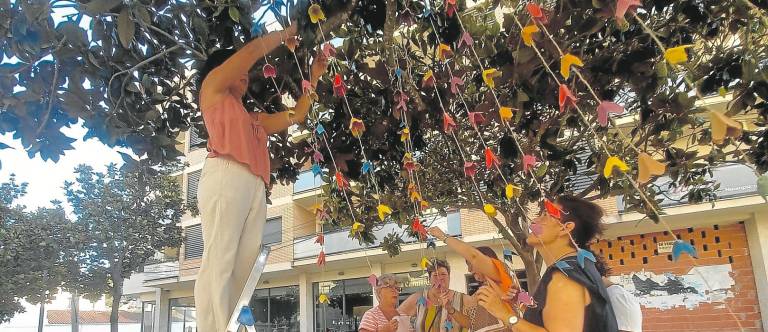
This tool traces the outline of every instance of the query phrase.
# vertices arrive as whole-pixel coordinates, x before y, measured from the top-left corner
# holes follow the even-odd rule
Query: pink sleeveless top
[[[259,177],[268,185],[270,177],[270,158],[267,146],[267,135],[259,120],[259,113],[247,113],[240,100],[228,93],[220,102],[201,110],[209,136],[207,147],[209,152],[208,158],[227,157],[248,167],[253,174]]]

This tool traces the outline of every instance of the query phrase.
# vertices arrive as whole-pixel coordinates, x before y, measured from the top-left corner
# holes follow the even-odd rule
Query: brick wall
[[[464,237],[481,234],[498,233],[498,230],[483,212],[479,210],[460,210],[461,222],[461,230]]]
[[[702,303],[691,309],[681,306],[663,310],[643,307],[643,331],[762,331],[757,294],[743,223],[734,224],[676,230],[674,232],[680,239],[691,242],[695,247],[700,257],[694,262],[700,266],[730,264],[732,271],[731,276],[736,284],[730,289],[734,296],[727,298],[724,302]],[[661,232],[617,237],[616,239],[602,240],[591,247],[604,256],[614,275],[628,275],[632,272],[646,271],[658,274],[671,273],[677,276],[685,275],[691,271],[694,260],[685,254],[676,262],[672,261],[671,253],[658,253],[657,243],[673,239],[667,232]]]

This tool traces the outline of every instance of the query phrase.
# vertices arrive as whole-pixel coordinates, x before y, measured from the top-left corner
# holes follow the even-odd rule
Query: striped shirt
[[[366,330],[375,332],[389,324],[389,322],[386,318],[384,314],[379,307],[380,306],[375,306],[365,312],[361,320],[359,327],[360,330]]]

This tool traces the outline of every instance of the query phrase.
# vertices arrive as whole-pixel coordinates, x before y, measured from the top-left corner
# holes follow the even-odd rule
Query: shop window
[[[168,332],[196,332],[196,312],[193,297],[187,297],[185,298],[176,298],[170,300],[169,321]]]
[[[299,313],[299,290],[298,286],[288,286],[265,289],[259,289],[255,291],[250,303],[256,323],[255,327],[258,332],[299,332],[299,323],[298,319]]]
[[[360,321],[364,312],[371,308],[373,304],[373,293],[371,287],[368,283],[367,278],[360,278],[356,279],[340,280],[322,282],[313,284],[313,298],[318,298],[321,293],[326,294],[329,299],[329,304],[315,304],[315,331],[320,332],[328,331],[347,332],[358,331]]]
[[[155,311],[155,305],[154,301],[142,302],[141,327],[141,332],[153,332],[154,315]]]

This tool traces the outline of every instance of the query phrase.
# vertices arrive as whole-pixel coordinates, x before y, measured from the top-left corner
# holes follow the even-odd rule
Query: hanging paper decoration
[[[487,146],[484,151],[486,168],[490,169],[491,167],[498,166],[500,163],[498,159],[491,149]]]
[[[401,78],[402,72],[401,67],[400,69],[399,67],[395,69],[395,75],[398,79]]]
[[[536,165],[536,157],[533,155],[529,155],[527,154],[523,156],[523,172],[527,172]]]
[[[642,3],[638,0],[618,0],[616,4],[616,10],[614,15],[617,21],[623,21],[627,11],[634,12],[637,8],[642,6]]]
[[[454,94],[458,94],[460,93],[459,86],[463,86],[464,85],[464,81],[459,77],[453,76],[450,81],[450,88],[452,93]]]
[[[317,24],[318,22],[326,20],[325,14],[324,13],[321,7],[317,4],[311,4],[313,5],[309,6],[308,11],[309,16],[312,23]]]
[[[482,112],[468,112],[468,119],[473,128],[477,129],[479,125],[485,122],[485,118]]]
[[[434,74],[432,70],[428,70],[424,75],[422,79],[422,88],[434,87],[435,81]]]
[[[556,267],[563,273],[567,275],[567,274],[566,270],[570,270],[571,268],[570,264],[569,266],[565,261],[557,261],[555,264]]]
[[[620,171],[625,172],[629,170],[629,167],[622,160],[615,156],[612,156],[607,159],[603,170],[603,174],[605,178],[611,178],[614,168],[618,168]]]
[[[528,307],[535,307],[536,305],[535,301],[534,300],[527,291],[519,291],[517,295],[517,300],[518,304],[520,304],[524,305]]]
[[[524,44],[528,46],[533,46],[533,33],[539,32],[540,31],[537,25],[533,24],[524,27],[522,30],[521,34]]]
[[[609,113],[615,114],[619,115],[624,113],[625,109],[620,105],[616,103],[608,101],[602,101],[597,108],[598,118],[598,122],[601,126],[605,127],[608,125]]]
[[[302,85],[302,92],[305,94],[311,94],[313,91],[314,90],[312,86],[311,82],[305,79],[306,80],[302,80],[301,87]]]
[[[312,172],[315,177],[322,174],[322,169],[320,165],[316,163],[314,163],[313,165],[312,163],[311,170]]]
[[[427,299],[423,296],[421,296],[417,301],[417,306],[426,306],[427,304]]]
[[[420,238],[426,238],[427,234],[427,230],[418,217],[414,217],[411,226],[413,231],[418,234]]]
[[[544,200],[544,204],[545,210],[549,215],[559,220],[562,219],[562,211],[559,207],[549,200]]]
[[[502,122],[506,122],[510,121],[513,117],[513,112],[512,108],[503,106],[499,108],[499,115]]]
[[[334,78],[333,85],[334,95],[338,97],[342,97],[346,95],[347,88],[343,80],[342,76],[338,73],[337,73]]]
[[[504,248],[503,251],[503,258],[506,260],[512,261],[513,257],[514,254],[512,250],[508,248]]]
[[[651,176],[656,176],[663,175],[666,169],[666,165],[656,160],[649,155],[643,152],[638,155],[638,176],[637,180],[641,185],[650,181]]]
[[[433,238],[429,238],[427,241],[427,248],[436,249],[436,244]]]
[[[338,188],[342,190],[348,187],[349,185],[348,181],[345,179],[342,173],[337,171],[335,174],[335,177]]]
[[[329,303],[329,299],[327,295],[325,294],[320,294],[318,298],[318,302],[322,304],[323,303],[327,304]]]
[[[486,203],[485,205],[484,203],[483,209],[484,213],[490,218],[495,218],[497,214],[497,211],[495,207],[491,204]]]
[[[366,227],[365,226],[365,225],[359,222],[355,221],[352,226],[351,228],[351,232],[353,235],[359,232]]]
[[[726,87],[722,86],[718,88],[718,95],[723,98],[726,97],[727,93],[728,93],[728,89]]]
[[[400,111],[404,112],[407,111],[407,102],[410,98],[402,91],[396,91],[394,94],[394,98],[397,103],[395,107],[396,111]]]
[[[318,224],[323,224],[324,222],[330,218],[330,217],[325,209],[321,209],[316,215],[316,220]]]
[[[674,261],[677,261],[680,256],[683,252],[687,253],[690,256],[694,258],[698,258],[698,256],[695,248],[688,242],[679,239],[674,242],[672,250],[672,256]]]
[[[252,310],[249,306],[242,306],[237,320],[239,324],[246,326],[254,326],[255,324],[255,320],[253,315]]]
[[[429,203],[425,200],[421,199],[420,201],[419,199],[419,207],[421,211],[427,210],[429,207]]]
[[[324,126],[322,124],[318,123],[317,127],[315,129],[316,134],[319,135],[323,135],[325,132]]]
[[[675,65],[687,62],[688,60],[686,49],[694,45],[683,45],[678,47],[669,48],[665,51],[664,56],[665,60],[671,65]]]
[[[559,99],[560,113],[564,112],[567,108],[571,106],[575,106],[578,99],[574,96],[568,87],[564,84],[559,84]]]
[[[447,113],[443,111],[443,126],[444,132],[449,133],[453,133],[454,129],[456,128],[456,124],[452,117]]]
[[[768,174],[764,174],[757,178],[757,185],[758,193],[765,199],[763,200],[768,200]]]
[[[532,223],[531,225],[530,223],[529,229],[530,233],[536,236],[539,236],[543,234],[543,226],[540,224],[536,223]]]
[[[574,55],[567,53],[561,57],[561,63],[560,72],[562,76],[567,80],[570,76],[570,70],[571,66],[583,67],[585,65],[580,58]]]
[[[509,200],[510,200],[520,195],[522,189],[519,187],[512,184],[507,184],[505,187],[505,197]]]
[[[373,168],[373,164],[369,161],[365,161],[362,166],[361,169],[361,173],[364,174],[369,174],[372,172]]]
[[[547,24],[547,20],[545,15],[542,9],[538,4],[533,2],[530,2],[526,4],[526,9],[531,17],[535,20],[543,24]]]
[[[429,265],[431,265],[429,261],[426,257],[422,257],[420,264],[422,268],[422,269],[426,269]]]
[[[296,36],[290,36],[285,40],[285,44],[288,49],[292,52],[295,52],[295,50],[299,43],[298,37]]]
[[[376,275],[375,274],[371,274],[367,279],[369,284],[373,288],[377,287],[378,283],[378,279]]]
[[[310,212],[311,212],[316,215],[318,214],[318,212],[323,210],[323,203],[314,203],[310,208]]]
[[[577,260],[579,264],[582,268],[584,268],[585,260],[589,260],[593,262],[594,264],[596,261],[596,259],[593,253],[585,249],[584,249],[579,248],[577,252]]]
[[[349,128],[351,132],[354,137],[358,138],[362,135],[365,130],[365,126],[362,120],[357,118],[353,117],[351,121],[350,122]]]
[[[315,243],[320,245],[323,246],[324,244],[324,236],[321,232],[321,234],[318,234],[316,238]]]
[[[325,57],[335,57],[336,55],[336,50],[334,46],[329,42],[326,42],[322,47],[322,51]]]
[[[446,60],[452,56],[452,52],[450,46],[442,43],[438,46],[436,53],[436,56],[442,61]]]
[[[389,206],[382,204],[378,204],[377,209],[378,215],[381,221],[384,221],[388,215],[392,214],[392,210]]]
[[[325,265],[326,263],[326,256],[324,251],[322,250],[321,250],[318,256],[316,263],[317,266],[321,267]]]
[[[269,64],[265,64],[262,69],[264,77],[267,78],[275,78],[276,76],[276,71],[275,67]]]
[[[413,160],[412,155],[409,151],[404,154],[403,161],[403,167],[406,171],[411,172],[413,172],[417,167],[417,163]],[[415,185],[413,188],[414,188],[415,191]]]
[[[453,327],[452,319],[451,321],[449,317],[449,319],[447,319],[444,325],[444,329],[448,331],[451,331]]]
[[[466,31],[464,31],[461,38],[460,39],[457,46],[458,48],[467,47],[472,47],[474,43],[473,39],[470,34]]]
[[[324,161],[324,159],[323,155],[319,151],[315,151],[313,154],[313,160],[318,163]]]
[[[734,120],[719,112],[711,111],[710,114],[710,118],[712,142],[716,144],[723,144],[725,137],[737,138],[742,135],[742,124]]]
[[[464,164],[464,170],[465,176],[469,177],[471,178],[475,176],[477,172],[477,167],[476,163],[470,161],[466,161]]]
[[[489,88],[494,89],[495,85],[494,78],[500,77],[502,73],[498,71],[494,68],[490,68],[483,71],[482,76],[484,82]]]
[[[445,0],[446,13],[448,17],[452,17],[455,12],[457,11],[457,7],[456,0]]]

